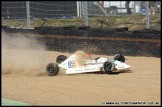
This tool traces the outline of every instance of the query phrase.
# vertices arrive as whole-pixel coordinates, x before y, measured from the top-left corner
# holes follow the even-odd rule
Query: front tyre
[[[103,67],[103,68],[105,72],[105,73],[110,74],[108,73],[112,73],[112,72],[115,68],[115,64],[111,61],[107,60],[109,61],[104,62]]]
[[[53,63],[49,63],[46,68],[46,70],[49,76],[56,76],[58,74],[59,68],[57,64]]]

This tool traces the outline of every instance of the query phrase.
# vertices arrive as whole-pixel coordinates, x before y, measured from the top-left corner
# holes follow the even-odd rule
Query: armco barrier
[[[117,53],[122,53],[125,55],[136,55],[153,56],[160,57],[161,43],[160,39],[161,35],[160,32],[150,31],[149,30],[139,31],[130,32],[128,31],[116,32],[115,30],[111,31],[106,29],[100,29],[88,27],[84,29],[84,31],[82,27],[80,31],[79,28],[72,27],[66,28],[68,27],[52,27],[48,26],[50,27],[39,27],[32,29],[21,29],[15,28],[3,27],[3,30],[9,33],[27,33],[25,34],[31,33],[37,34],[39,35],[37,38],[39,41],[46,45],[46,46],[49,50],[65,52],[74,52],[77,50],[83,50],[87,52],[98,54],[105,54],[109,55]],[[30,38],[30,34],[28,35]],[[122,28],[125,29],[127,28]]]

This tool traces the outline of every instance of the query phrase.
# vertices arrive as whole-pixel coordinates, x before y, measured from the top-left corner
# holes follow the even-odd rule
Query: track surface
[[[138,57],[126,56],[127,60],[125,62],[132,66],[132,72],[109,75],[105,74],[83,74],[69,75],[65,75],[63,71],[58,75],[54,77],[49,77],[45,72],[45,67],[49,62],[53,62],[57,56],[61,54],[69,56],[72,54],[70,53],[63,53],[51,51],[44,51],[43,54],[46,57],[42,61],[42,68],[34,69],[26,69],[30,71],[25,71],[20,69],[12,68],[19,62],[12,62],[13,66],[10,70],[6,70],[6,68],[2,69],[2,97],[12,99],[30,104],[31,105],[104,105],[104,102],[145,102],[150,105],[151,103],[161,105],[160,80],[160,58],[150,57]],[[16,51],[20,51],[21,55],[24,53],[19,50],[12,50],[12,55]],[[32,60],[30,59],[31,64],[34,63],[35,58],[31,56]],[[93,58],[99,57],[100,55],[92,55]],[[107,57],[111,57],[111,56],[101,55]],[[3,62],[6,60],[2,60],[3,64],[7,64]],[[26,67],[28,66],[26,63]],[[10,50],[5,50],[8,51]]]

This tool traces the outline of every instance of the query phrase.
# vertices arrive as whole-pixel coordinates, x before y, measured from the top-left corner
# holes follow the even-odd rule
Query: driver
[[[87,53],[86,55],[86,59],[89,60],[91,60],[92,59],[91,54]]]

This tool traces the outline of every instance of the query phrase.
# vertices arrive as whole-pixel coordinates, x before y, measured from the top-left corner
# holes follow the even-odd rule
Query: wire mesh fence
[[[64,18],[62,17],[66,16],[73,17],[71,16],[77,17],[77,6],[76,1],[62,1],[64,2],[58,1],[30,1],[30,17],[31,19],[38,18]],[[7,19],[26,19],[26,1],[3,1],[2,4],[2,18]]]
[[[147,11],[146,5],[146,1],[130,1],[127,5],[127,1],[29,1],[29,5],[27,5],[28,1],[2,1],[1,6],[1,15],[2,15],[1,19],[4,20],[12,20],[10,19],[19,20],[27,20],[26,26],[27,25],[33,25],[28,23],[32,23],[29,19],[30,17],[30,20],[42,19],[47,20],[47,19],[74,19],[78,18],[81,19],[76,21],[81,21],[80,25],[91,26],[89,22],[91,21],[91,19],[87,17],[104,16],[116,16],[127,15],[127,16],[140,14],[145,15]],[[160,13],[161,4],[161,0],[156,2],[150,3],[150,13],[154,14],[156,13]],[[76,22],[72,20],[71,25]],[[127,8],[127,7],[129,3],[129,8]]]
[[[2,5],[1,10],[2,8],[1,13],[2,17],[0,18],[5,19],[26,19],[26,5],[24,1],[9,1],[5,2],[7,1],[2,1],[1,7]]]

